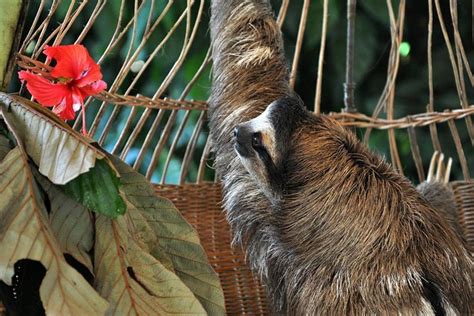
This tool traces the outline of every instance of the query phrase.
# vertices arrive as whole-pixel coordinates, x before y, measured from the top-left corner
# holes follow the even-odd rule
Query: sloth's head
[[[294,147],[295,141],[298,137],[294,134],[301,132],[302,122],[306,123],[311,115],[305,109],[301,100],[296,97],[284,97],[273,102],[267,107],[265,111],[255,118],[251,120],[238,125],[234,130],[234,143],[235,149],[243,164],[247,170],[255,179],[266,195],[270,198],[277,198],[284,186],[288,158]]]

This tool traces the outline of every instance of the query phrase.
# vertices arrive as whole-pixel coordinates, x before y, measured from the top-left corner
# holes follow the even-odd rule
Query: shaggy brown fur
[[[232,132],[236,126],[257,116],[273,101],[285,96],[289,102],[298,102],[288,85],[288,73],[283,50],[281,35],[268,2],[263,0],[213,0],[211,24],[214,81],[210,103],[210,128],[216,154],[215,166],[222,180],[227,216],[235,235],[235,242],[244,245],[250,265],[266,285],[275,312],[300,315],[328,314],[333,315],[398,314],[431,314],[438,311],[466,314],[470,314],[472,259],[463,247],[459,239],[446,222],[406,179],[397,174],[387,163],[359,143],[355,137],[330,118],[323,116],[315,116],[303,110],[288,140],[288,150],[282,159],[281,177],[283,181],[281,189],[273,195],[267,193],[243,165],[234,150]]]
[[[447,186],[440,182],[424,182],[417,186],[417,190],[429,201],[433,207],[441,212],[452,226],[459,236],[463,237],[463,231],[459,223],[459,220],[457,214],[457,208],[455,203],[455,199],[453,191]]]

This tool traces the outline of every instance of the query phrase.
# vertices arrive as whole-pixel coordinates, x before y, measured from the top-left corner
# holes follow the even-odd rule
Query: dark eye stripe
[[[255,149],[260,158],[265,164],[269,163],[273,163],[272,159],[268,152],[264,146],[258,146],[260,147],[256,147]]]
[[[268,181],[274,188],[280,190],[283,184],[283,180],[281,176],[282,172],[278,170],[270,155],[264,147],[259,147],[261,148],[255,149],[259,157],[262,161],[266,169],[269,178]]]

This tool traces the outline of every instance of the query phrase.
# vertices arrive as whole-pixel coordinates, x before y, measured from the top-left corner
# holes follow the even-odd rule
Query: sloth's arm
[[[286,62],[284,55],[282,38],[280,30],[273,17],[273,12],[268,0],[211,0],[211,7],[212,12],[210,24],[212,49],[214,84],[222,84],[229,83],[233,85],[223,92],[231,91],[243,93],[242,97],[250,97],[265,98],[265,96],[249,95],[255,87],[266,86],[268,92],[282,95],[288,88],[287,78],[288,74]],[[277,93],[269,89],[284,90]],[[275,101],[274,97],[266,101]]]
[[[258,0],[212,0],[211,5],[212,14],[210,24],[213,62],[213,83],[209,115],[214,144],[219,156],[221,149],[225,152],[233,151],[231,145],[231,134],[236,125],[257,116],[273,101],[284,95],[288,95],[290,90],[288,84],[288,71],[284,55],[282,38],[280,30],[273,17],[273,12],[268,1]]]

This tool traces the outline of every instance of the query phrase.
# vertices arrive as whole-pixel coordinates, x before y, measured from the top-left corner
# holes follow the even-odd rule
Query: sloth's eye
[[[261,134],[257,132],[252,134],[252,147],[255,148],[262,148],[263,146]]]

